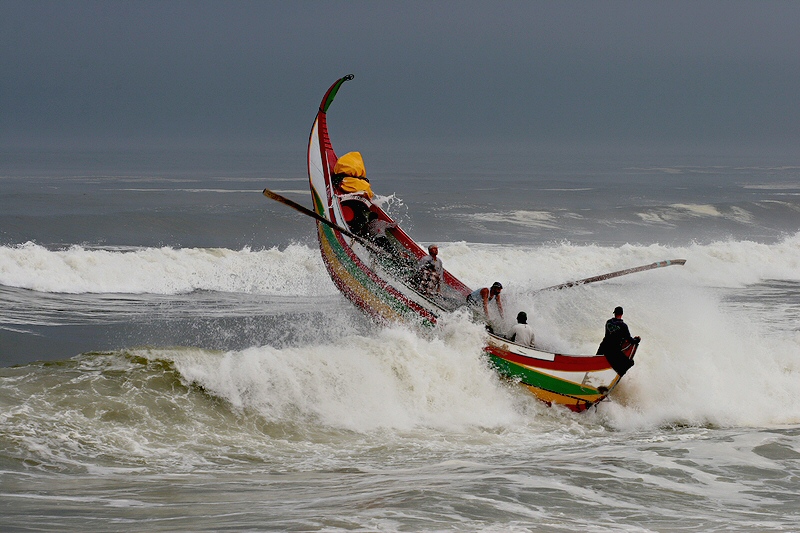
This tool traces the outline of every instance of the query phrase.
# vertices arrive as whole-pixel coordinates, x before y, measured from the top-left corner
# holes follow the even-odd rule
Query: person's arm
[[[488,301],[489,297],[489,289],[485,288],[481,290],[481,295],[483,303],[483,306],[486,318],[488,319],[489,317]]]
[[[630,333],[628,326],[624,323],[622,323],[623,331],[623,338],[628,341],[630,342],[634,342],[634,340]]]
[[[498,308],[501,318],[504,318],[504,312],[501,300],[501,295],[497,293],[496,298]]]
[[[625,338],[628,342],[630,342],[634,344],[638,344],[640,342],[641,338],[637,336],[636,337],[632,337],[628,328],[627,324],[623,324],[624,328]]]

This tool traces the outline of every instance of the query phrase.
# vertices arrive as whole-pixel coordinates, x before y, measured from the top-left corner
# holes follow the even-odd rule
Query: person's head
[[[491,287],[490,289],[490,293],[493,294],[498,294],[502,291],[503,287],[501,283],[499,282],[494,282]]]
[[[614,310],[614,316],[617,317],[621,317],[623,314],[623,309],[621,306],[617,306]]]
[[[434,257],[438,254],[438,246],[436,245],[432,245],[428,246],[428,251],[431,256]]]
[[[370,222],[379,218],[379,215],[375,212],[374,211],[370,211],[368,215],[368,219]]]
[[[517,316],[517,322],[521,324],[526,324],[527,322],[527,314],[524,312],[519,312]]]

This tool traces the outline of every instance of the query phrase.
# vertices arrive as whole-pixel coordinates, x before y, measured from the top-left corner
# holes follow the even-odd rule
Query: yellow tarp
[[[374,196],[367,178],[364,164],[362,156],[359,152],[350,152],[341,156],[334,167],[334,176],[345,176],[338,187],[345,193],[350,193],[365,192],[370,199]]]
[[[334,167],[334,175],[343,175],[355,178],[366,179],[366,171],[362,156],[359,152],[349,152],[340,157]]]

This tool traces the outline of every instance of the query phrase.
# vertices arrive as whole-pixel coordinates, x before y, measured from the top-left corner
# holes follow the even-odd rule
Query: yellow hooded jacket
[[[348,193],[364,192],[371,200],[374,195],[367,178],[364,164],[362,156],[359,152],[350,152],[341,156],[334,167],[334,176],[344,176],[339,186],[342,191]]]

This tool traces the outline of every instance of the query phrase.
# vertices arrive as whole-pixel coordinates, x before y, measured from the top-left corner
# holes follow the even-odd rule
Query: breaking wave
[[[614,400],[600,405],[597,413],[619,428],[669,424],[762,425],[800,423],[800,406],[795,400],[800,370],[797,298],[800,294],[800,233],[773,244],[733,241],[683,247],[626,245],[621,247],[583,246],[561,243],[526,248],[458,243],[441,244],[440,251],[446,266],[472,287],[486,286],[495,280],[503,281],[507,320],[521,310],[527,311],[540,347],[564,353],[593,353],[602,335],[602,324],[616,305],[624,305],[631,331],[643,338],[636,365],[615,392]],[[348,430],[442,426],[448,423],[490,425],[491,413],[509,413],[508,392],[491,392],[498,386],[480,358],[480,329],[455,315],[433,338],[403,329],[377,329],[367,337],[346,333],[333,337],[315,323],[296,326],[315,335],[282,343],[281,348],[261,345],[226,352],[153,350],[136,356],[170,360],[185,381],[238,408],[252,408],[268,417],[294,417],[297,413]],[[258,251],[246,250],[149,248],[123,251],[74,248],[51,250],[31,243],[0,249],[0,284],[37,290],[173,294],[200,289],[233,293],[337,295],[316,250],[302,245]],[[561,291],[536,292],[542,287],[675,257],[688,260],[686,265],[663,268]],[[746,289],[755,291],[749,300],[732,298]]]
[[[89,248],[75,245],[65,249],[54,250],[29,242],[21,245],[0,247],[0,284],[43,292],[74,293],[182,294],[198,290],[240,293],[310,296],[336,294],[316,248],[298,244],[264,250],[211,248],[146,248],[125,250]],[[684,246],[644,245],[603,246],[599,245],[575,245],[565,242],[528,247],[466,243],[440,243],[440,252],[446,267],[470,286],[483,286],[497,279],[508,283],[513,290],[530,291],[572,280],[666,259],[682,258],[688,260],[686,266],[665,275],[684,284],[719,287],[740,287],[766,280],[800,280],[800,237],[800,232],[773,244],[750,241],[722,241]]]
[[[89,249],[78,245],[59,250],[50,250],[34,243],[29,242],[21,245],[0,247],[0,284],[43,292],[74,293],[180,294],[200,290],[241,293],[268,294],[291,294],[305,296],[336,293],[335,288],[329,283],[317,250],[301,245],[291,245],[282,250],[275,248],[256,251],[246,248],[238,251],[220,248],[146,248],[127,250],[103,249]]]

